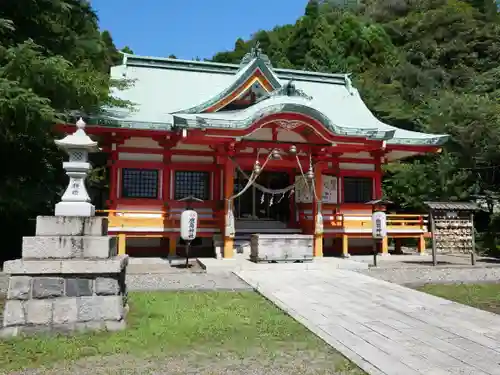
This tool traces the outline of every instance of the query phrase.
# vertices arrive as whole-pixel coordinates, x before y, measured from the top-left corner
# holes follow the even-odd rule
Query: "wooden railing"
[[[164,211],[128,210],[99,210],[99,214],[108,216],[108,226],[112,232],[128,231],[141,232],[151,232],[151,234],[157,233],[164,233],[166,234],[176,232],[180,226],[180,213]],[[200,233],[206,228],[220,228],[220,216],[218,212],[210,212],[211,217],[204,217],[199,214],[198,221],[198,226]]]
[[[389,232],[394,231],[400,232],[409,231],[413,232],[418,231],[427,231],[427,215],[409,214],[387,214],[387,228]],[[344,228],[352,230],[356,229],[365,230],[372,230],[372,223],[370,215],[362,214],[340,214],[342,222],[339,226],[339,220],[332,220],[330,225],[336,227],[340,226]]]
[[[354,233],[359,232],[360,234],[371,232],[372,228],[371,213],[347,214],[335,212],[330,213],[324,210],[322,211],[323,219],[323,226],[327,233],[340,233],[345,232]],[[389,234],[420,233],[424,233],[428,232],[428,220],[427,215],[411,214],[387,214],[387,227]],[[302,211],[299,215],[300,225],[304,232],[312,232],[314,221],[311,213],[306,214]]]

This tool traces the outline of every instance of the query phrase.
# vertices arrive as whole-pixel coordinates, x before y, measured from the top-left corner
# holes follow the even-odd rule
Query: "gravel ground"
[[[387,281],[399,284],[413,286],[422,285],[428,283],[470,283],[493,282],[500,282],[500,268],[496,267],[462,267],[458,268],[438,267],[433,268],[427,267],[403,268],[405,267],[387,268],[383,268],[377,269],[373,268],[366,270],[357,270],[357,271],[376,278]]]
[[[235,275],[231,273],[210,274],[191,272],[183,270],[185,272],[144,274],[127,274],[127,285],[129,291],[166,290],[224,290],[228,291],[237,290],[252,290],[252,288]],[[0,273],[0,295],[6,294],[8,286],[8,279],[6,275]]]
[[[143,275],[131,274],[127,274],[127,284],[128,290],[133,291],[158,290],[252,290],[252,288],[238,277],[231,273],[209,274],[203,273],[189,273],[166,274],[141,274]]]
[[[398,262],[394,262],[391,266],[387,265],[383,267],[357,271],[373,277],[398,284],[414,286],[429,283],[466,283],[489,282],[500,282],[500,267],[463,266],[457,267],[440,266],[436,267],[405,266]],[[185,270],[177,270],[169,273],[127,274],[127,283],[130,291],[164,290],[250,290],[253,289],[232,273],[227,272],[215,273],[192,272]],[[8,286],[8,279],[5,274],[0,273],[0,295],[5,294]]]
[[[227,375],[245,374],[252,375],[310,375],[314,374],[353,375],[363,374],[360,370],[348,369],[336,371],[332,367],[331,353],[327,350],[313,353],[302,351],[268,354],[250,354],[243,359],[220,353],[210,357],[205,354],[193,353],[177,357],[169,357],[167,353],[163,358],[155,358],[141,359],[128,355],[119,355],[107,357],[89,357],[67,365],[58,365],[56,369],[39,369],[13,373],[9,375],[91,375],[134,374],[183,375],[187,374],[208,375],[222,374]]]

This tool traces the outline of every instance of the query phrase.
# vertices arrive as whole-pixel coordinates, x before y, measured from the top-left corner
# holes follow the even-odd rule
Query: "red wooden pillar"
[[[165,229],[171,232],[170,226],[171,222],[169,218],[170,216],[170,209],[167,205],[168,201],[172,200],[171,187],[172,172],[171,165],[171,152],[168,143],[164,142],[159,142],[160,145],[164,147],[163,155],[162,178],[162,197],[164,209],[165,213],[164,224]],[[170,257],[176,256],[177,244],[177,235],[168,235],[168,247],[169,251],[168,253]],[[162,239],[162,249],[165,244],[165,239]]]
[[[116,149],[116,144],[112,142],[111,147],[110,159],[108,160],[108,164],[110,176],[109,181],[109,192],[108,209],[112,210],[116,209],[118,194],[118,169],[116,165],[116,161],[118,160],[118,152]]]
[[[375,171],[376,173],[374,179],[374,188],[373,199],[381,199],[383,195],[382,183],[382,179],[383,175],[382,166],[383,158],[382,153],[378,152],[374,154],[375,167]]]
[[[221,169],[216,167],[216,168],[214,172],[213,173],[213,190],[214,188],[213,195],[213,200],[217,202],[221,200]]]
[[[163,155],[162,181],[162,199],[164,202],[168,201],[172,199],[171,194],[171,155],[169,151],[165,151]]]

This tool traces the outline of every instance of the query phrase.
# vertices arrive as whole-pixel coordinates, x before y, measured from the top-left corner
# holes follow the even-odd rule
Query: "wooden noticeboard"
[[[472,263],[475,264],[475,247],[474,212],[480,210],[476,203],[469,202],[424,202],[430,209],[429,215],[431,227],[432,237],[433,263],[437,264],[437,255],[452,254],[471,254]]]

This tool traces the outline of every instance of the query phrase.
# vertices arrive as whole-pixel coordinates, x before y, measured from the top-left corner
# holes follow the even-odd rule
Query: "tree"
[[[305,16],[308,17],[315,18],[319,16],[320,12],[320,4],[318,0],[309,0],[305,9]]]
[[[122,51],[120,52],[126,53],[124,54],[129,54],[133,55],[134,53],[132,49],[128,46],[126,46],[120,50]]]
[[[108,75],[109,67],[116,57],[110,34],[98,32],[97,17],[86,0],[21,0],[2,4],[2,21],[0,25],[0,116],[2,123],[0,130],[0,154],[4,160],[15,160],[15,163],[5,163],[0,186],[0,224],[9,235],[5,240],[5,248],[15,252],[11,254],[3,252],[1,257],[16,257],[22,235],[32,235],[32,218],[40,214],[50,214],[66,182],[66,178],[61,170],[62,155],[55,147],[53,141],[53,127],[55,123],[66,121],[68,112],[75,110],[91,113],[98,112],[105,105],[127,105],[110,96],[110,87],[115,84]]]
[[[500,164],[500,125],[499,108],[500,90],[498,83],[500,76],[500,25],[496,3],[488,0],[362,0],[360,7],[342,7],[337,0],[308,2],[305,13],[295,24],[258,32],[255,37],[261,41],[275,66],[335,73],[351,72],[364,100],[375,115],[388,123],[404,129],[429,132],[446,133],[452,136],[439,155],[414,157],[386,167],[385,188],[387,196],[409,210],[423,209],[422,201],[431,199],[468,200],[477,196],[500,197],[500,174],[495,172]],[[234,57],[230,51],[225,55]],[[491,225],[500,222],[492,220]]]

